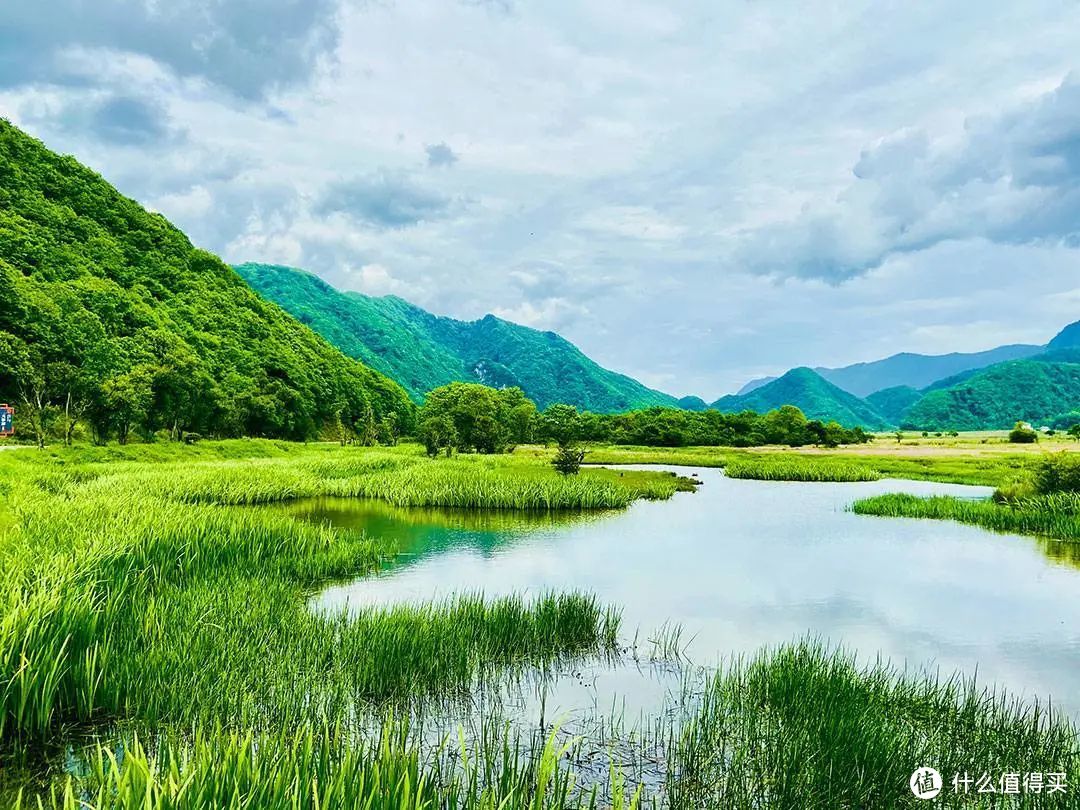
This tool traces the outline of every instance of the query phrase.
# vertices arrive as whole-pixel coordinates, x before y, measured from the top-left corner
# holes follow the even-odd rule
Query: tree
[[[389,446],[396,446],[398,439],[398,420],[396,414],[391,413],[382,418],[379,424],[378,437],[381,444]]]
[[[1068,430],[1068,435],[1079,441],[1080,441],[1080,422],[1071,426]]]
[[[562,475],[575,475],[579,473],[581,465],[585,455],[585,450],[574,444],[560,444],[552,463],[555,469]]]
[[[894,435],[898,444],[901,443],[904,436],[903,430],[896,430]]]
[[[579,438],[581,426],[577,409],[573,406],[562,404],[554,404],[545,409],[541,418],[541,432],[545,439],[554,441],[561,446],[571,444]]]
[[[1018,420],[1009,435],[1009,441],[1012,443],[1034,443],[1038,441],[1038,434],[1031,426],[1024,422]]]
[[[432,390],[427,395],[420,413],[421,425],[433,418],[445,418],[453,424],[453,439],[457,449],[488,453],[504,452],[509,444],[527,440],[531,435],[531,426],[535,416],[535,405],[517,388],[497,390],[480,384],[455,382]]]
[[[446,415],[435,415],[426,417],[421,423],[418,431],[420,440],[424,443],[427,454],[434,459],[442,450],[449,458],[457,442],[456,430],[452,420]]]
[[[132,427],[144,421],[153,399],[152,387],[155,369],[146,365],[140,365],[130,371],[110,378],[102,384],[104,404],[110,415],[110,420],[116,429],[118,441],[122,444],[126,444]]]

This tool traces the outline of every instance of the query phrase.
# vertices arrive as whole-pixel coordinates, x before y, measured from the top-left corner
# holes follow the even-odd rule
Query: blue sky
[[[441,314],[473,319],[488,312],[567,336],[598,361],[672,393],[716,398],[753,377],[804,364],[841,365],[902,351],[972,351],[1008,342],[1042,342],[1080,315],[1080,3],[697,3],[484,1],[219,0],[51,0],[0,7],[0,114],[97,169],[126,193],[168,216],[201,245],[232,261],[280,262],[310,269],[341,288],[398,294]]]

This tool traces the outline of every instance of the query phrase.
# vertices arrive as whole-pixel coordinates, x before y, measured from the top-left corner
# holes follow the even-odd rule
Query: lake
[[[680,624],[688,657],[697,664],[714,666],[729,656],[811,636],[842,645],[869,661],[883,655],[899,667],[977,674],[981,684],[1002,684],[1019,696],[1048,698],[1074,716],[1080,712],[1080,568],[1073,547],[1027,537],[1001,535],[957,523],[857,516],[845,510],[855,499],[888,492],[988,497],[989,488],[897,480],[844,484],[733,480],[713,468],[663,467],[683,475],[696,475],[703,483],[696,493],[680,493],[668,501],[634,503],[629,509],[581,515],[553,515],[401,508],[367,500],[323,499],[294,503],[285,508],[302,519],[358,529],[390,541],[400,554],[376,575],[326,589],[312,601],[317,610],[347,610],[443,597],[465,591],[495,595],[579,588],[623,609],[623,636],[645,641],[666,624]],[[561,682],[547,698],[551,714],[615,705],[644,712],[658,706],[673,685],[647,667],[596,667]]]

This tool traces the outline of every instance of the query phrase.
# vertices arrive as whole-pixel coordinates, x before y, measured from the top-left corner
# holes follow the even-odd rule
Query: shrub
[[[1035,443],[1038,439],[1038,435],[1036,431],[1024,422],[1017,422],[1013,429],[1009,434],[1009,441],[1012,443]]]
[[[1080,457],[1073,453],[1064,452],[1053,455],[1049,455],[1040,461],[1035,469],[1033,479],[1035,491],[1039,494],[1049,494],[1059,492],[1080,492]]]
[[[552,463],[556,470],[563,475],[575,475],[579,473],[581,465],[585,455],[585,450],[577,446],[569,444],[561,444],[558,449],[555,457]]]

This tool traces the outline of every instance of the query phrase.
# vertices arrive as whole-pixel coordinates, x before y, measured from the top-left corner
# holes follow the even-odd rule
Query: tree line
[[[799,408],[789,405],[761,414],[751,411],[729,414],[714,410],[696,411],[657,407],[616,414],[581,413],[571,405],[557,404],[540,411],[519,388],[496,389],[477,384],[455,382],[429,392],[418,414],[418,436],[431,456],[456,452],[502,453],[519,444],[538,442],[570,446],[576,442],[588,442],[667,447],[698,446],[723,446],[744,447],[771,444],[798,446],[813,444],[827,446],[864,443],[872,437],[860,427],[846,428],[837,423],[808,420]]]

